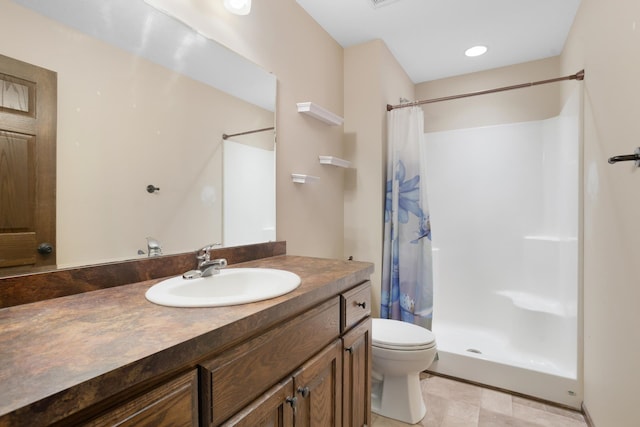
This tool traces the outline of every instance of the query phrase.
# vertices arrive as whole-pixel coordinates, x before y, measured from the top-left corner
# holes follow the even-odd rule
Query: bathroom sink
[[[148,300],[159,305],[178,307],[209,307],[235,305],[254,302],[272,298],[291,292],[299,286],[301,280],[299,276],[288,271],[264,268],[231,268],[220,270],[219,274],[191,279],[186,279],[181,276],[168,279],[158,283],[150,288],[145,295]]]

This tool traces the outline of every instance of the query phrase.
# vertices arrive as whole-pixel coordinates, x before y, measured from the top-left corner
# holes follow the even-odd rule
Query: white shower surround
[[[581,109],[580,93],[576,91],[567,102],[559,116],[545,120],[476,128],[427,133],[427,178],[434,250],[434,310],[433,331],[437,338],[440,359],[433,364],[431,370],[579,408],[582,401],[580,346],[579,261],[579,168]]]
[[[223,140],[223,245],[227,247],[272,241],[276,241],[275,173],[275,150],[269,150],[236,142],[231,140]]]

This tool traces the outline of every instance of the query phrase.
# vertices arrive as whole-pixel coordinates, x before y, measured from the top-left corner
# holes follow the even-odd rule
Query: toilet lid
[[[435,335],[427,329],[414,324],[409,323],[396,320],[374,318],[372,326],[372,342],[373,346],[381,347],[391,349],[413,349],[413,350],[430,348],[435,346]]]

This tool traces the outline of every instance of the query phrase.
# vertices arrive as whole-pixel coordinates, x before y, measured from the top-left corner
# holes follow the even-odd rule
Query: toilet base
[[[375,394],[372,398],[372,412],[385,417],[395,419],[410,424],[415,424],[424,418],[426,411],[421,390],[419,373],[397,376],[385,375],[381,383],[373,386]],[[378,374],[374,374],[374,381]]]

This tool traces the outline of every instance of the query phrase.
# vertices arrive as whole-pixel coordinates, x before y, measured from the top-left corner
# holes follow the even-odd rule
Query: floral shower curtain
[[[430,329],[433,309],[433,286],[431,230],[424,170],[424,121],[422,109],[417,106],[391,110],[388,116],[388,156],[385,213],[381,307],[381,317],[401,320],[417,324]]]

